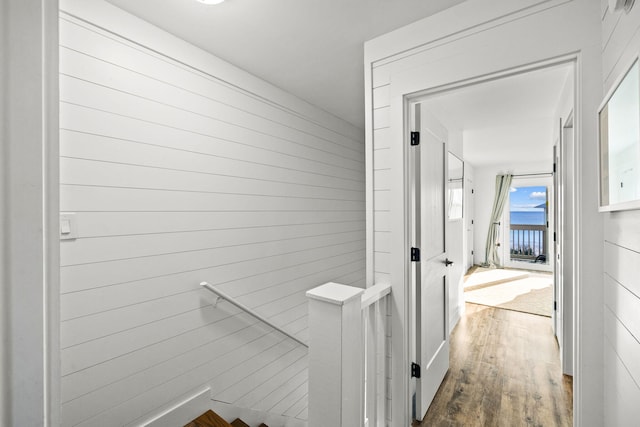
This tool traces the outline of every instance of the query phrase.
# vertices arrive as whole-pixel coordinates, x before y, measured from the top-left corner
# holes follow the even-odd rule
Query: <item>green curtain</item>
[[[513,176],[509,174],[504,175],[496,175],[495,196],[488,231],[485,249],[485,266],[496,267],[500,267],[501,265],[497,249],[497,244],[499,239],[500,225],[500,220],[502,216],[505,204],[509,194]]]

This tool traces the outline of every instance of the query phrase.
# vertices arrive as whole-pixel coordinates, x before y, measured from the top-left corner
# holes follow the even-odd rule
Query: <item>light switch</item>
[[[77,238],[78,234],[77,219],[75,213],[60,213],[60,240],[72,240]]]
[[[71,224],[70,220],[66,219],[62,219],[61,222],[60,231],[62,235],[70,234],[71,232]]]

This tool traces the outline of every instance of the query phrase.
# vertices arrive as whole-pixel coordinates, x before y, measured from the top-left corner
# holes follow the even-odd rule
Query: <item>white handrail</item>
[[[230,296],[206,282],[201,282],[200,285],[210,291],[237,307],[264,323],[286,336],[294,340],[308,349],[308,344],[307,344],[291,334],[285,331],[262,316],[256,312],[252,309],[237,301],[236,301]]]
[[[381,283],[365,289],[361,297],[361,307],[363,310],[372,304],[381,299],[387,295],[391,293],[391,284]]]

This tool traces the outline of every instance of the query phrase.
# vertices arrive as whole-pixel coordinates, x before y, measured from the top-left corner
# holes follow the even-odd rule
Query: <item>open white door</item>
[[[573,336],[574,297],[573,293],[574,285],[574,247],[575,223],[574,219],[576,202],[574,193],[575,184],[575,155],[573,117],[572,111],[567,120],[561,123],[561,144],[558,167],[560,184],[560,191],[559,206],[563,206],[558,216],[561,227],[558,237],[560,244],[560,249],[558,269],[561,287],[559,291],[561,297],[558,301],[558,306],[562,313],[562,322],[558,324],[562,329],[561,359],[563,374],[573,375],[574,353]]]
[[[415,335],[415,356],[420,372],[415,385],[415,416],[421,419],[425,414],[449,367],[449,331],[447,267],[450,263],[447,257],[445,233],[446,225],[446,204],[447,160],[446,131],[433,121],[424,109],[416,105],[416,128],[419,132],[419,145],[412,146],[414,190],[413,199],[414,221],[413,232],[414,246],[419,249],[419,261],[415,261]]]
[[[474,253],[474,221],[475,207],[473,178],[468,176],[467,170],[465,170],[464,208],[465,216],[464,220],[466,224],[466,259],[465,272],[473,266],[475,254]]]
[[[561,171],[562,165],[562,141],[560,140],[558,144],[553,147],[553,159],[554,163],[553,182],[553,223],[554,227],[551,231],[551,237],[554,250],[549,252],[554,256],[553,264],[554,272],[553,293],[554,297],[552,314],[553,320],[553,329],[562,352],[563,342],[563,317],[562,302],[563,298],[562,267],[562,240],[558,237],[562,236],[562,224],[559,207],[562,195]],[[562,135],[561,127],[560,125],[560,135]]]

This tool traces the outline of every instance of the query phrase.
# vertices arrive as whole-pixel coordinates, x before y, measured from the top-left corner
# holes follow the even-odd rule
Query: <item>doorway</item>
[[[553,241],[555,223],[553,198],[555,193],[553,181],[554,159],[552,147],[561,139],[555,115],[564,116],[567,107],[572,108],[573,104],[573,87],[574,63],[564,62],[546,67],[523,71],[516,74],[421,95],[422,107],[430,112],[447,129],[450,147],[462,146],[465,174],[470,171],[473,202],[468,204],[463,199],[465,222],[473,227],[465,226],[466,230],[475,229],[472,238],[466,237],[465,246],[473,248],[469,252],[475,259],[476,263],[483,258],[484,248],[496,174],[509,173],[516,175],[512,184],[510,201],[504,211],[502,223],[501,252],[503,266],[523,270],[534,270],[550,272],[557,266],[562,273],[563,264],[554,262],[556,258]],[[547,117],[532,117],[528,119],[533,127],[544,121],[544,135],[529,139],[523,134],[532,133],[526,124],[500,126],[499,132],[512,132],[502,140],[509,140],[522,139],[522,153],[517,148],[510,158],[506,154],[511,147],[502,150],[495,142],[490,129],[466,127],[471,123],[488,123],[486,101],[488,96],[494,96],[502,90],[506,93],[505,99],[515,93],[526,94],[527,90],[517,89],[519,84],[529,78],[542,82],[547,79],[555,81],[549,92],[549,98],[554,103],[545,105]],[[473,106],[483,113],[480,118],[460,116],[458,106],[465,104],[464,111]],[[449,296],[465,284],[450,277],[447,284]],[[548,299],[549,317],[548,325],[552,324],[553,299],[554,288],[550,286]],[[503,103],[500,107],[508,119],[514,107]],[[483,138],[494,143],[479,147],[469,146]],[[560,346],[573,353],[573,343],[570,341]],[[471,92],[478,102],[461,100]],[[482,154],[477,163],[472,160],[478,151]],[[509,89],[495,89],[504,82]],[[553,275],[548,275],[549,284],[553,283]],[[449,306],[449,311],[456,310],[454,306]],[[545,144],[540,143],[541,138],[545,138]],[[562,310],[556,303],[555,310]],[[558,342],[564,337],[559,333]],[[533,151],[542,156],[533,156]],[[468,197],[466,190],[461,193]],[[527,200],[517,196],[526,196]]]

